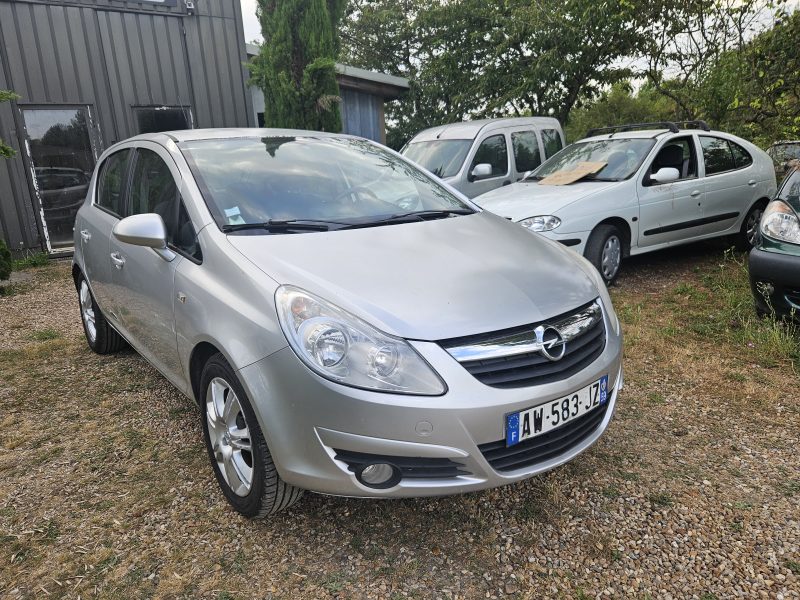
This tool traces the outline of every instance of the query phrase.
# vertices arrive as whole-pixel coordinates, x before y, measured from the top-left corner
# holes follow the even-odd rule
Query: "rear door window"
[[[558,131],[553,129],[543,129],[541,133],[544,147],[545,157],[549,158],[561,150],[563,147],[562,139]]]
[[[538,137],[535,131],[531,130],[511,133],[511,139],[516,171],[522,173],[533,170],[541,164],[541,158]]]
[[[113,154],[106,159],[102,167],[96,195],[96,205],[118,217],[122,216],[124,212],[124,191],[126,171],[131,150],[125,149]]]
[[[492,168],[492,176],[501,176],[508,173],[508,154],[506,140],[504,134],[490,136],[482,141],[475,155],[470,168],[470,173],[477,164],[488,163]]]
[[[701,143],[705,167],[705,172],[707,176],[732,170],[736,168],[736,163],[732,152],[727,140],[719,138],[706,136],[700,136]]]

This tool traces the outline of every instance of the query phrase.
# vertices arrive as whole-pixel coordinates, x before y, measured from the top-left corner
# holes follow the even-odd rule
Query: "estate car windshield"
[[[604,167],[596,173],[585,178],[590,181],[620,181],[626,179],[635,173],[639,168],[656,142],[652,139],[605,139],[601,140],[574,143],[564,149],[543,164],[527,178],[532,179],[541,179],[561,171],[568,171],[573,169],[583,162],[595,162],[606,163]]]
[[[436,140],[410,143],[403,151],[403,155],[422,166],[429,171],[442,178],[451,177],[458,173],[472,144],[472,140],[450,139],[452,140]]]
[[[186,142],[180,145],[216,222],[225,231],[284,233],[299,231],[322,231],[352,227],[372,226],[448,217],[476,212],[428,176],[400,158],[365,140],[329,137],[287,137],[210,139]]]

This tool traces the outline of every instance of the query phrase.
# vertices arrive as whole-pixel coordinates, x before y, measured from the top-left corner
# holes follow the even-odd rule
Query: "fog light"
[[[356,474],[357,480],[368,487],[377,488],[389,488],[399,483],[401,476],[399,469],[393,465],[386,463],[374,463],[363,466]]]

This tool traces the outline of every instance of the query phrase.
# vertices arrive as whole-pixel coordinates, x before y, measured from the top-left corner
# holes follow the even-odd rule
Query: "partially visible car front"
[[[761,314],[775,314],[782,317],[791,317],[800,322],[800,168],[795,167],[786,177],[775,199],[767,205],[760,222],[758,239],[749,256],[749,277],[757,311]]]
[[[789,141],[783,141],[777,142],[768,148],[767,153],[773,162],[776,178],[779,184],[800,162],[800,140],[793,140]]]
[[[593,228],[599,220],[595,216],[610,208],[609,204],[618,205],[627,198],[632,202],[636,201],[635,189],[626,189],[657,141],[650,135],[645,137],[638,132],[630,137],[594,137],[579,141],[563,149],[518,183],[496,189],[473,199],[483,208],[518,223],[529,230],[540,233],[581,253]],[[601,167],[567,184],[557,183],[548,184],[550,176],[567,173],[579,167],[583,163],[596,163]]]

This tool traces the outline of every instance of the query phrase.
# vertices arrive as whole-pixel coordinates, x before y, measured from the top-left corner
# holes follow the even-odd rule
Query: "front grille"
[[[463,359],[459,361],[464,368],[484,384],[498,388],[513,388],[540,385],[565,379],[581,371],[599,357],[605,347],[606,335],[602,312],[599,312],[600,318],[590,326],[566,342],[566,351],[560,360],[552,361],[538,351],[502,355],[474,360]],[[502,340],[516,340],[528,333],[532,333],[538,326],[554,324],[568,323],[572,317],[594,307],[594,302],[540,324],[532,324],[507,330],[439,342],[445,349],[452,353],[464,347],[491,343],[501,355],[506,348],[513,348],[513,342],[506,343]]]
[[[478,446],[483,455],[494,469],[501,472],[514,470],[527,467],[550,460],[568,451],[589,437],[600,425],[608,409],[609,401],[602,406],[559,428],[509,447],[504,439],[484,444]]]
[[[464,465],[446,458],[412,457],[380,455],[334,449],[336,459],[346,463],[350,471],[355,472],[361,465],[375,463],[391,463],[399,469],[403,478],[430,479],[450,478],[462,475],[471,475],[468,471],[461,469]]]

